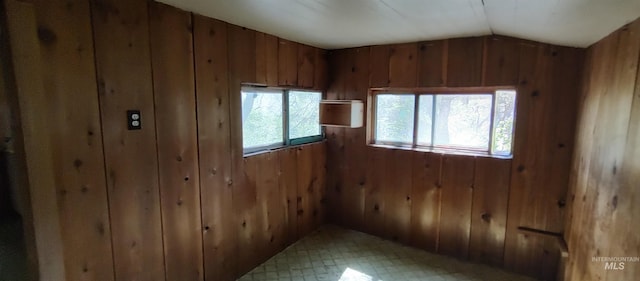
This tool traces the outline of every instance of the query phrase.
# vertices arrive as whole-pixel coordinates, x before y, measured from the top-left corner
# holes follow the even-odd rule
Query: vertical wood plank
[[[473,184],[475,157],[448,155],[444,155],[442,162],[442,175],[441,206],[440,227],[438,251],[444,254],[465,259],[467,258],[468,252],[471,218]]]
[[[266,85],[271,86],[278,86],[278,49],[279,45],[278,41],[278,37],[269,34],[265,34],[266,62]]]
[[[440,188],[441,184],[440,179],[442,155],[433,153],[413,153],[412,166],[411,214],[411,245],[423,249],[433,252],[437,252],[438,236],[438,230],[440,215]]]
[[[484,38],[480,37],[472,37],[468,38],[448,39],[447,78],[447,86],[453,87],[472,86],[476,86],[481,85],[483,67],[482,63],[483,59],[483,44]]]
[[[307,146],[297,147],[296,153],[297,181],[297,191],[298,195],[297,200],[298,230],[298,236],[303,237],[309,233],[312,229],[312,221],[313,217],[312,206],[312,202],[314,195],[314,180],[312,174],[313,164],[312,155],[312,150]]]
[[[272,35],[260,32],[256,32],[256,77],[255,81],[257,84],[271,86],[278,86],[278,38]]]
[[[510,180],[511,160],[481,157],[476,158],[473,197],[473,205],[471,221],[471,227],[469,251],[470,259],[479,262],[487,263],[496,266],[502,266],[503,261],[504,243],[507,213],[507,206]]]
[[[257,265],[259,259],[251,252],[257,249],[255,235],[258,228],[258,223],[256,215],[256,187],[255,182],[247,182],[247,171],[244,166],[242,132],[241,103],[241,91],[242,83],[252,83],[255,79],[255,31],[233,25],[227,23],[228,37],[228,71],[230,111],[230,135],[232,178],[232,194],[235,213],[235,221],[238,232],[237,237],[238,241],[236,250],[238,254],[238,275],[242,275]]]
[[[106,0],[92,3],[92,12],[99,93],[100,101],[111,218],[116,279],[160,280],[165,278],[158,183],[158,162],[156,154],[156,137],[151,75],[151,66],[147,3],[143,1]],[[128,131],[124,113],[131,108],[141,110],[142,129],[138,131]]]
[[[497,36],[491,36],[489,37],[485,37],[484,46],[486,54],[485,76],[484,83],[485,86],[516,86],[518,81],[519,57],[519,47],[520,45],[517,39]]]
[[[230,280],[235,278],[236,266],[236,229],[235,218],[229,213],[234,213],[231,184],[232,184],[230,129],[228,76],[227,43],[227,27],[225,23],[194,14],[194,51],[197,106],[198,136],[202,224],[205,280]]]
[[[279,154],[280,182],[280,187],[283,193],[284,201],[286,205],[285,219],[286,231],[286,245],[294,242],[298,240],[297,229],[297,183],[296,160],[296,150],[292,148],[281,150]]]
[[[365,204],[363,228],[368,233],[379,236],[383,236],[384,232],[384,216],[386,203],[385,192],[387,185],[388,173],[387,166],[389,150],[382,148],[370,148],[367,154],[367,163],[371,163],[373,167],[367,170],[367,178],[369,182],[366,189],[365,198]]]
[[[328,65],[327,51],[319,48],[314,48],[315,52],[314,77],[314,83],[313,88],[317,90],[324,91],[326,90],[329,82],[328,81],[329,72]]]
[[[256,45],[255,47],[256,59],[255,63],[256,67],[256,76],[255,83],[262,85],[267,85],[267,53],[266,34],[261,32],[256,32],[255,37],[255,41]]]
[[[296,86],[298,79],[297,74],[298,76],[298,43],[279,38],[278,53],[278,81],[280,86]]]
[[[432,41],[422,42],[418,44],[418,59],[417,64],[418,78],[417,85],[421,87],[438,87],[446,85],[445,74],[447,59],[445,55],[445,51],[447,47],[445,40],[439,40],[437,41]]]
[[[417,84],[417,63],[418,59],[417,48],[417,43],[409,43],[405,44],[392,45],[389,60],[389,86],[394,87],[415,87]]]
[[[389,73],[390,75],[390,61],[391,49],[390,45],[381,45],[377,46],[371,46],[370,49],[370,83],[369,83],[371,87],[385,87],[389,86],[390,80]]]
[[[156,108],[156,128],[158,151],[159,178],[162,212],[166,275],[166,280],[203,280],[203,263],[199,174],[198,165],[198,147],[196,114],[195,85],[192,28],[192,19],[191,14],[160,3],[150,2],[149,6],[150,24],[150,33],[155,104]]]
[[[95,70],[90,10],[89,2],[75,1],[73,9],[68,9],[64,1],[34,1],[38,24],[43,80],[50,112],[49,117],[58,200],[65,258],[66,275],[69,280],[114,280],[113,263],[104,160]],[[76,242],[80,241],[93,246],[87,247]]]
[[[411,226],[411,208],[412,170],[412,157],[413,151],[405,150],[392,150],[392,153],[388,159],[390,166],[388,167],[389,171],[384,193],[385,195],[385,207],[384,214],[385,236],[393,240],[408,244]]]
[[[15,118],[14,122],[15,138],[14,146],[16,171],[16,184],[21,187],[21,203],[25,205],[22,211],[24,235],[27,253],[27,271],[25,278],[29,280],[65,280],[65,270],[62,234],[60,227],[59,208],[56,198],[56,185],[52,158],[54,154],[49,134],[47,101],[43,82],[36,23],[36,12],[34,6],[30,3],[9,0],[3,2],[0,11],[4,14],[0,17],[2,28],[2,71],[4,75],[9,102]]]
[[[314,76],[316,54],[313,47],[301,44],[298,44],[297,53],[297,81],[295,85],[299,87],[306,88],[312,88],[314,85]]]

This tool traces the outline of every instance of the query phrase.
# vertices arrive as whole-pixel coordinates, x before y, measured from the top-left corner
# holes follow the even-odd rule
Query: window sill
[[[247,153],[243,155],[243,158],[248,158],[259,155],[267,153],[277,152],[278,151],[288,149],[292,149],[314,144],[326,142],[325,138],[315,141],[292,145],[285,145],[274,147],[266,148],[262,150],[255,151]]]
[[[484,152],[477,152],[462,150],[453,149],[433,148],[434,149],[422,147],[401,146],[382,144],[371,143],[367,145],[369,146],[379,148],[390,149],[407,150],[421,152],[426,153],[430,153],[448,155],[457,155],[479,157],[484,157],[502,159],[512,159],[513,155],[506,156],[500,155],[492,155],[488,153]]]

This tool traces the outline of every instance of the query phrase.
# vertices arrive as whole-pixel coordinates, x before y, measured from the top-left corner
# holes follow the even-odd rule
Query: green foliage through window
[[[405,93],[379,92],[374,94],[375,106],[375,119],[373,139],[374,143],[401,146],[423,147],[431,149],[447,149],[484,152],[492,155],[511,156],[515,115],[515,102],[516,94],[515,90],[498,90],[494,91],[475,93]]]
[[[321,92],[288,90],[264,88],[243,87],[241,92],[242,102],[243,146],[246,153],[293,144],[315,141],[321,139],[321,128],[319,124],[319,104],[322,96]]]

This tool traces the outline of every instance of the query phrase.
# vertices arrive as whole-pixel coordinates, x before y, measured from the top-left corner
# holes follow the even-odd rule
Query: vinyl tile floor
[[[531,278],[511,273],[489,266],[461,261],[454,258],[433,254],[425,251],[405,246],[367,234],[330,225],[326,225],[295,243],[240,278],[239,281],[279,281],[283,280],[322,281],[376,281],[421,280],[431,281],[456,280],[524,281],[535,281]]]

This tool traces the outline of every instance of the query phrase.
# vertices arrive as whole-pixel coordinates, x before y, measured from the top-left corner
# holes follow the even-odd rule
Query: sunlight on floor
[[[350,268],[347,268],[343,273],[338,281],[379,281],[374,279],[373,277],[366,274]]]

